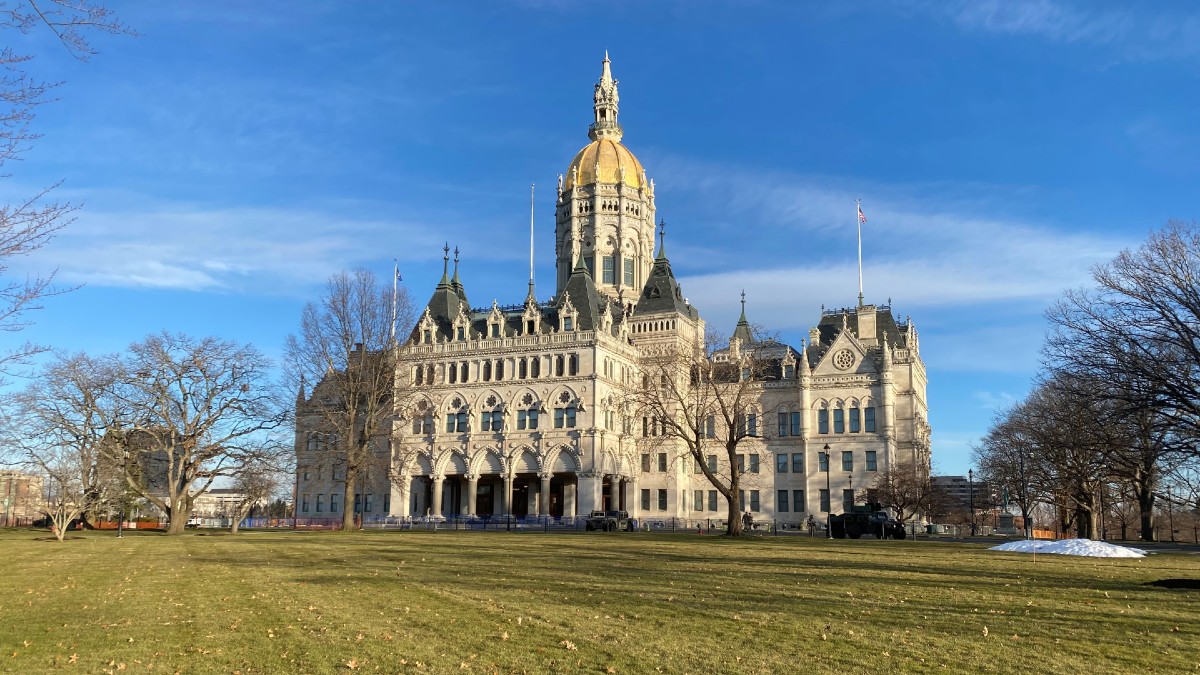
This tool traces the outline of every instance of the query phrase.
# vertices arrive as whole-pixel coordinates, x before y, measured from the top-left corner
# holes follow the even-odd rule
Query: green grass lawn
[[[7,570],[0,580],[0,672],[156,673],[509,672],[629,673],[932,672],[1178,673],[1200,671],[1200,590],[1163,590],[1144,584],[1162,578],[1200,578],[1200,555],[1162,554],[1140,559],[1100,559],[990,552],[978,544],[754,537],[731,541],[717,536],[581,533],[545,534],[438,532],[327,533],[247,532],[236,537],[190,532],[176,538],[138,531],[118,540],[109,531],[62,542],[34,540],[41,532],[0,530],[0,548]]]

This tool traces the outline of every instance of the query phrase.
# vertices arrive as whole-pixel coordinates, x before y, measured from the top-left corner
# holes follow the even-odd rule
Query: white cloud
[[[1165,6],[1161,2],[1133,7],[1128,4],[1080,3],[1061,0],[960,0],[956,2],[920,3],[925,7],[948,16],[957,25],[964,29],[1014,35],[1032,35],[1058,43],[1099,45],[1112,48],[1122,57],[1132,60],[1152,60],[1194,57],[1200,55],[1200,14],[1194,6],[1184,9],[1182,5]]]
[[[76,221],[44,249],[19,262],[21,270],[58,266],[61,282],[118,287],[144,287],[231,291],[252,290],[274,293],[327,278],[329,274],[377,257],[382,247],[403,260],[424,259],[441,244],[428,224],[395,222],[326,210],[232,207],[207,210],[183,205],[156,205],[140,210],[131,208],[107,211],[89,206]]]

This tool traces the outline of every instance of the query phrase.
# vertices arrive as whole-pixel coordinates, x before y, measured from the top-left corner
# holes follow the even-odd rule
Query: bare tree
[[[10,259],[29,254],[43,247],[63,228],[71,223],[79,205],[47,199],[56,184],[12,203],[0,205],[0,278],[0,331],[21,331],[28,323],[26,314],[41,307],[41,299],[61,291],[52,287],[53,273],[14,281],[6,276]],[[42,26],[51,30],[72,55],[83,60],[95,52],[84,34],[88,30],[132,34],[108,9],[85,0],[26,0],[0,3],[0,27],[28,33]],[[7,177],[6,166],[22,156],[39,136],[30,128],[37,108],[51,100],[50,93],[57,84],[38,81],[26,70],[33,57],[6,47],[0,50],[0,161],[0,177]],[[27,344],[0,354],[0,372],[5,372],[46,348]]]
[[[274,431],[291,419],[277,387],[270,381],[270,361],[253,347],[213,338],[198,339],[183,335],[165,333],[151,336],[131,346],[121,395],[131,407],[132,425],[127,429],[110,429],[110,436],[122,436],[124,442],[111,446],[138,458],[127,466],[126,476],[131,488],[163,511],[168,517],[167,534],[182,533],[196,497],[207,491],[218,478],[235,476],[286,451]]]
[[[678,458],[691,463],[724,498],[727,504],[726,535],[735,536],[742,534],[741,492],[746,471],[742,442],[759,435],[758,407],[761,397],[762,382],[783,357],[787,347],[772,340],[727,341],[710,332],[701,343],[679,344],[646,351],[639,364],[641,383],[631,391],[627,408],[641,413],[654,430],[646,442],[675,451]]]
[[[297,428],[330,449],[336,471],[344,477],[342,518],[344,532],[355,528],[354,500],[356,491],[371,471],[384,476],[390,463],[388,440],[396,413],[395,338],[394,325],[412,326],[412,306],[404,289],[384,289],[371,271],[362,269],[332,275],[320,300],[304,307],[299,333],[288,337],[286,345],[288,372],[301,388],[307,382],[316,382],[311,397],[302,403],[297,413]]]
[[[929,472],[925,466],[914,462],[902,462],[895,465],[889,465],[875,477],[868,490],[879,504],[894,511],[898,520],[904,522],[922,512],[928,512],[932,490]]]
[[[19,448],[24,462],[48,470],[51,463],[59,495],[69,493],[87,527],[94,526],[100,510],[123,493],[123,479],[116,464],[106,460],[106,445],[111,443],[108,430],[125,422],[128,409],[114,394],[121,372],[115,357],[93,358],[83,354],[70,356],[60,355],[43,369],[36,381],[25,390],[12,396],[7,402],[10,413],[5,433],[11,446]],[[77,473],[70,481],[58,474],[72,466]],[[76,455],[70,462],[67,458],[69,453]]]
[[[230,528],[230,533],[236,535],[239,530],[240,522],[250,514],[253,509],[266,503],[278,490],[282,484],[288,484],[291,480],[286,480],[278,467],[263,460],[258,460],[251,463],[243,468],[234,479],[231,488],[241,495],[240,501],[234,506]]]

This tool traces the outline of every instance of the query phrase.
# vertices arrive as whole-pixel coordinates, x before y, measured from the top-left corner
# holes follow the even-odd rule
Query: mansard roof
[[[849,308],[830,310],[824,310],[817,327],[820,332],[820,344],[828,346],[842,330],[844,315],[847,329],[861,339],[873,337],[881,343],[886,339],[891,346],[904,346],[904,324],[898,324],[891,312],[890,306],[885,305],[874,308],[876,319],[876,336],[863,336],[858,333],[858,313],[862,308]]]
[[[648,279],[634,308],[635,314],[647,314],[673,312],[695,320],[699,318],[698,311],[684,299],[680,286],[674,276],[670,264],[662,248],[655,260]]]

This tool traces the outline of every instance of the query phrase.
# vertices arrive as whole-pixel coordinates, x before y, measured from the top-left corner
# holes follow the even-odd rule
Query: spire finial
[[[660,217],[660,221],[658,226],[659,242],[659,251],[656,259],[666,259],[665,246],[665,220]]]
[[[602,72],[601,77],[594,89],[594,122],[589,129],[589,138],[593,140],[603,139],[611,139],[619,142],[622,137],[622,129],[617,121],[619,98],[617,87],[618,81],[612,77],[609,57],[606,50],[602,66]]]
[[[447,241],[443,248],[443,274],[439,285],[446,285],[450,284],[448,271],[449,251],[449,246]]]
[[[743,288],[740,294],[741,300],[741,314],[739,320],[739,325],[744,325],[748,324],[745,313],[746,294]]]

